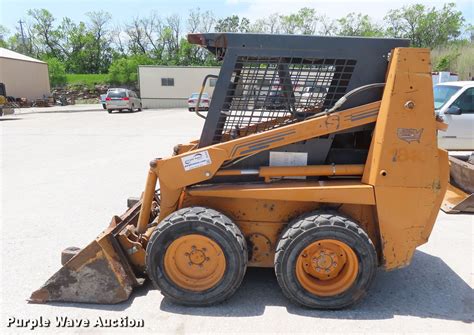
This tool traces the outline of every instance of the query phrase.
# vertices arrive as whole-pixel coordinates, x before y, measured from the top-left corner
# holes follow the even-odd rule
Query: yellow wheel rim
[[[355,281],[358,273],[359,264],[358,259],[354,251],[346,244],[341,241],[330,239],[315,241],[302,250],[297,259],[296,268],[296,276],[302,287],[311,293],[318,296],[333,296],[342,293],[351,287]]]
[[[205,236],[197,234],[191,234],[180,237],[173,241],[166,251],[164,259],[164,269],[166,274],[170,280],[180,287],[192,291],[204,291],[216,285],[223,277],[226,267],[226,262],[224,254],[219,245],[211,239]]]

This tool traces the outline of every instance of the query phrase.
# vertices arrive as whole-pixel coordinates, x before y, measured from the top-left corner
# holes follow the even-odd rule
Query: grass
[[[431,54],[433,67],[444,57],[453,58],[449,65],[448,71],[454,72],[458,74],[460,80],[470,80],[474,75],[474,43],[470,42],[472,43],[467,43],[458,45],[454,44],[444,47],[434,49]]]
[[[85,85],[89,87],[93,87],[94,85],[101,84],[106,84],[108,79],[108,74],[66,74],[67,82],[70,85]]]

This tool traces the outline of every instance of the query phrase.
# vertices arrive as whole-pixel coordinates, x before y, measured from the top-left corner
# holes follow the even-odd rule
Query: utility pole
[[[22,39],[22,42],[24,50],[26,50],[25,35],[24,37],[23,23],[26,23],[20,19],[18,22],[20,26],[20,31]]]

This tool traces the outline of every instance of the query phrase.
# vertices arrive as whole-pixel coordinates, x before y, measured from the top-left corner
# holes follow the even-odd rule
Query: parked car
[[[210,101],[208,93],[203,93],[201,97],[200,105],[199,106],[199,110],[209,111],[209,105]],[[188,110],[191,111],[195,111],[197,102],[199,97],[199,93],[193,93],[188,99]]]
[[[458,82],[447,82],[440,84],[434,86],[434,101],[436,113],[443,118],[444,122],[448,124],[448,128],[446,132],[438,131],[438,143],[440,147],[450,150],[474,150],[474,81],[460,81]]]
[[[100,98],[100,102],[102,105],[103,109],[107,109],[106,104],[106,100],[107,94],[101,94],[99,100]]]
[[[133,110],[141,111],[142,107],[142,104],[140,99],[134,91],[126,89],[122,89],[116,88],[118,89],[109,89],[106,99],[106,107],[108,112],[112,113],[113,110],[117,110],[120,112],[124,110],[134,111]]]

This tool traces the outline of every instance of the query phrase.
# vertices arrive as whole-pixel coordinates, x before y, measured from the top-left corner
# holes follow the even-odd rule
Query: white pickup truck
[[[440,131],[438,134],[438,142],[439,146],[448,150],[474,150],[474,81],[459,81],[457,82],[446,82],[434,86],[434,101],[436,113],[443,118],[444,122],[448,124],[448,130],[445,132]]]

